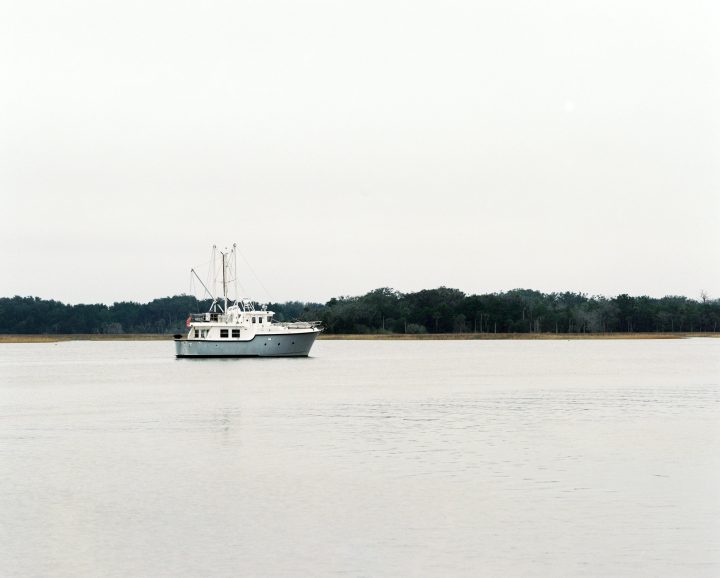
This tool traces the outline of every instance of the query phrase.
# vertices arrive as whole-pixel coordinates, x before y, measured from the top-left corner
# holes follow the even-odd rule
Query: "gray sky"
[[[237,242],[270,295],[244,269],[244,287],[257,298],[321,300],[389,285],[404,292],[445,285],[476,293],[525,288],[581,291],[593,294],[720,295],[720,19],[716,2],[681,1],[423,2],[176,2],[155,0],[108,2],[3,2],[0,15],[0,295],[36,295],[75,303],[149,299],[189,291],[189,267],[207,262],[211,245]]]

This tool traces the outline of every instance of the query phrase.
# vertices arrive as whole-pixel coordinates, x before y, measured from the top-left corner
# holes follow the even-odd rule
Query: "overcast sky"
[[[1,3],[0,27],[0,296],[33,295],[75,303],[149,299],[189,291],[189,268],[206,262],[212,245],[238,244],[267,291],[241,266],[245,289],[260,300],[323,300],[388,285],[404,292],[447,285],[472,294],[522,288],[581,291],[593,294],[720,295],[720,14],[714,1],[611,1],[323,2],[31,1]]]

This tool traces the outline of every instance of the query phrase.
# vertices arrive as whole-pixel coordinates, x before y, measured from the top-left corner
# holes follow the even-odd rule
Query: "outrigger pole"
[[[214,303],[216,299],[209,290],[200,278],[194,269],[191,269],[191,272],[197,279],[203,287],[208,295],[210,296]]]

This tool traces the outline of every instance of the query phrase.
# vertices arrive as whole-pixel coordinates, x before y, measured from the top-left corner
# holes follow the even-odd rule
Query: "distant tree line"
[[[703,294],[698,301],[681,296],[655,298],[623,294],[613,298],[575,293],[545,293],[524,289],[481,295],[468,295],[457,289],[441,287],[412,293],[403,293],[387,288],[376,289],[362,296],[334,298],[324,304],[293,301],[266,304],[278,321],[303,320],[321,320],[328,333],[366,334],[371,333],[518,333],[690,332],[716,332],[720,330],[720,299],[712,300]],[[0,298],[0,333],[15,334],[181,333],[185,331],[185,320],[190,312],[206,311],[211,304],[186,294],[154,300],[148,303],[118,302],[113,304],[71,305],[35,297]]]
[[[145,304],[133,302],[117,302],[110,306],[103,304],[91,304],[69,305],[53,300],[46,300],[35,297],[26,297],[0,298],[0,333],[13,334],[77,334],[174,333],[185,327],[185,321],[189,311],[197,311],[199,307],[208,308],[210,302],[199,302],[195,297],[184,295],[171,297],[157,299]]]

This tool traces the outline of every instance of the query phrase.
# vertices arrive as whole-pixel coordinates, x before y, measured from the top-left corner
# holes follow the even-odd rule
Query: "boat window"
[[[194,331],[194,336],[195,338],[199,338],[200,334],[200,331],[196,329]]]
[[[252,323],[256,323],[256,317],[252,317]]]
[[[238,329],[233,329],[232,332],[232,337],[235,338],[239,338],[240,336],[240,330]]]
[[[227,338],[228,336],[228,330],[226,329],[221,329],[220,332],[220,337],[223,338]]]

